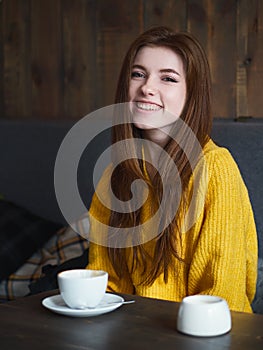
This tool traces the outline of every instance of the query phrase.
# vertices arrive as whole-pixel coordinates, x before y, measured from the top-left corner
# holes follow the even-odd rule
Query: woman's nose
[[[155,95],[157,91],[156,87],[154,86],[153,81],[148,79],[149,80],[146,80],[144,85],[141,88],[142,91],[144,95]]]

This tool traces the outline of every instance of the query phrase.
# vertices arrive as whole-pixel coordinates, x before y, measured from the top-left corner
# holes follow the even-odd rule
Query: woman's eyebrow
[[[180,78],[180,74],[175,70],[170,68],[165,68],[167,69],[161,69],[160,72],[163,73],[172,73],[178,75]]]
[[[182,76],[175,70],[171,68],[163,68],[165,69],[161,69],[160,72],[161,73],[170,73],[180,76],[178,77]],[[146,71],[146,68],[144,66],[137,64],[136,64],[131,68],[136,69],[140,69]]]
[[[135,69],[133,68],[144,70],[146,70],[145,67],[144,67],[141,65],[135,64],[137,65],[133,65],[132,68]]]

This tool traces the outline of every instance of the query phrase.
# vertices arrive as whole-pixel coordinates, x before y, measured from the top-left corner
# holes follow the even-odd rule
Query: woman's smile
[[[135,102],[136,107],[140,110],[145,111],[159,111],[162,107],[158,105],[153,103],[142,102],[136,101],[138,102]]]

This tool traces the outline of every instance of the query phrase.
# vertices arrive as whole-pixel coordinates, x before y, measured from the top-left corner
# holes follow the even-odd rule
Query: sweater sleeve
[[[188,279],[188,294],[211,294],[220,296],[226,299],[229,305],[232,310],[251,312],[251,306],[255,293],[257,273],[257,237],[253,214],[247,190],[242,179],[238,168],[234,160],[228,151],[222,148],[218,148],[208,153],[206,157],[209,177],[204,213],[200,233],[196,241],[195,251],[190,265]]]

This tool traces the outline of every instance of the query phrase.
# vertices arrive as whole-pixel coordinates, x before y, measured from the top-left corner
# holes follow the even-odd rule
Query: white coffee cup
[[[77,309],[94,308],[99,304],[105,294],[107,286],[108,280],[108,273],[104,271],[99,270],[77,269],[67,270],[59,273],[57,277],[60,293],[65,303],[71,308]]]
[[[179,309],[177,321],[177,330],[188,335],[201,336],[216,336],[227,333],[231,330],[231,314],[226,300],[220,297],[208,295],[192,295],[184,298],[181,303]]]

